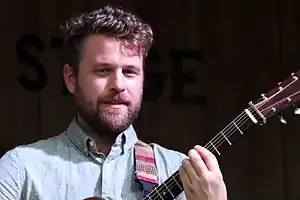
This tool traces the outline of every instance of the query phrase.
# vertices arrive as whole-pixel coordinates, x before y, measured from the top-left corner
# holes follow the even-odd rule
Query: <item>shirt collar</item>
[[[97,149],[95,141],[84,132],[77,122],[76,118],[75,116],[71,122],[68,127],[66,132],[71,142],[81,151],[87,156],[88,156],[90,151],[97,153]],[[135,131],[132,125],[131,124],[128,128],[117,136],[114,145],[113,143],[113,147],[117,147],[120,146],[123,151],[125,151],[133,147],[137,141],[138,139]]]

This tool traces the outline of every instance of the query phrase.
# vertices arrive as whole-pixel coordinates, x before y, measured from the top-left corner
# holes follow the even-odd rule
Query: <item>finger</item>
[[[203,160],[206,165],[208,169],[208,170],[216,172],[220,172],[220,170],[218,162],[215,156],[207,149],[201,146],[197,145],[194,148],[199,154]]]
[[[187,173],[185,171],[182,165],[179,169],[179,173],[180,179],[182,182],[184,188],[189,187],[187,186],[191,184],[190,178],[189,178]]]
[[[184,159],[182,163],[182,167],[189,180],[190,183],[192,183],[192,180],[195,179],[196,175],[197,177],[198,175],[196,171],[189,160],[190,159]]]
[[[199,177],[204,177],[202,176],[208,172],[208,169],[198,152],[194,149],[191,149],[188,153],[188,155],[191,161],[191,163],[196,172]]]

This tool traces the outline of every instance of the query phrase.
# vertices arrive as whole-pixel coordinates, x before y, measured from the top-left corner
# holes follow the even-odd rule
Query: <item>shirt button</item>
[[[94,143],[90,140],[89,139],[88,145],[91,147],[95,146],[94,145]]]

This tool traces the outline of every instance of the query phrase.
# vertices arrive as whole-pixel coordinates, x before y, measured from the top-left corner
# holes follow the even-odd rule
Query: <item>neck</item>
[[[84,132],[95,141],[97,148],[98,151],[106,155],[106,157],[109,153],[111,149],[111,147],[114,143],[115,142],[115,138],[111,137],[107,134],[101,134],[97,132],[95,132],[83,118],[78,114],[77,117],[77,122]]]

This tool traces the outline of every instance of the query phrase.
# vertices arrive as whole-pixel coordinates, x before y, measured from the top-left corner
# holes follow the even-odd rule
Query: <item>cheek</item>
[[[128,87],[131,89],[128,89],[131,96],[132,100],[136,102],[140,100],[142,92],[143,92],[143,84],[135,82]]]
[[[104,79],[96,79],[91,83],[91,87],[92,87],[94,92],[98,95],[100,95],[105,91],[106,85],[106,80]]]
[[[93,101],[93,102],[97,101],[98,96],[102,94],[104,90],[105,84],[106,83],[102,83],[104,82],[98,79],[93,79],[92,77],[88,77],[90,78],[81,79],[81,81],[79,82],[81,90],[86,99],[90,100],[88,101]]]

